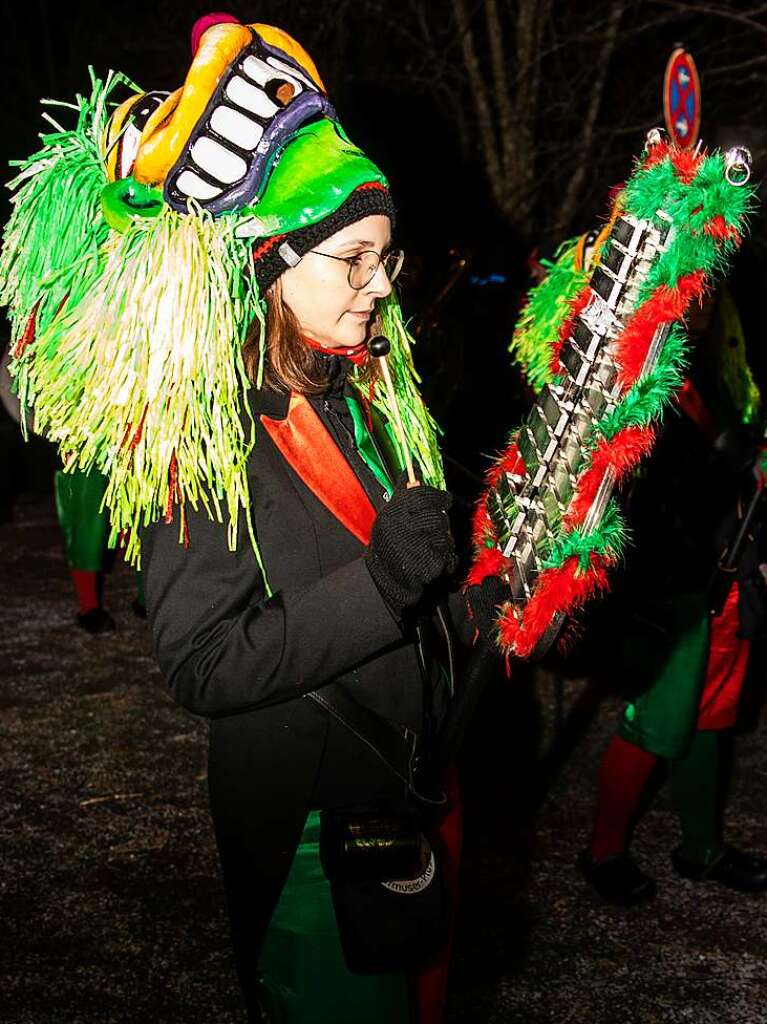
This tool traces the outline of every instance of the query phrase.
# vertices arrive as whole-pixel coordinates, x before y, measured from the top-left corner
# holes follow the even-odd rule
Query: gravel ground
[[[107,604],[119,623],[118,633],[95,638],[72,627],[74,605],[52,506],[46,498],[26,497],[17,504],[14,521],[0,527],[0,571],[2,578],[0,701],[0,1021],[15,1024],[192,1024],[241,1022],[205,800],[205,727],[171,705],[151,655],[145,624],[132,616],[133,574],[118,564],[107,581]],[[619,1024],[767,1024],[767,901],[676,880],[667,858],[678,830],[663,789],[635,835],[636,855],[659,880],[659,896],[650,907],[627,911],[601,907],[588,896],[572,867],[588,828],[596,765],[620,710],[615,699],[599,699],[585,683],[540,670],[531,677],[497,681],[489,689],[469,739],[463,769],[466,798],[466,846],[462,900],[449,1009],[449,1024]],[[765,725],[757,720],[739,742],[728,820],[730,838],[741,845],[767,850]]]

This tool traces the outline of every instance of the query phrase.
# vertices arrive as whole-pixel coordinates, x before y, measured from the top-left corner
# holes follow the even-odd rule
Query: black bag
[[[433,799],[418,795],[413,778],[415,756],[414,737],[359,704],[342,689],[330,686],[310,695],[372,749],[404,783],[408,795],[398,804],[380,804],[364,807],[321,811],[320,854],[323,870],[329,880],[341,945],[347,967],[356,974],[375,974],[409,969],[424,961],[448,942],[451,917],[451,903],[440,850],[428,839],[436,807],[443,814],[447,804],[443,794]]]
[[[448,940],[450,924],[450,898],[440,856],[427,838],[417,808],[409,807],[401,811],[388,808],[353,811],[323,811],[321,817],[320,851],[323,868],[329,880],[343,954],[349,970],[358,974],[372,974],[412,968],[443,947]]]

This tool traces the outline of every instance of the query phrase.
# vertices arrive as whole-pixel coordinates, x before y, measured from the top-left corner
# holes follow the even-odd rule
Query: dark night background
[[[594,226],[605,212],[609,187],[623,180],[648,128],[662,123],[662,75],[671,49],[682,40],[696,56],[704,89],[702,136],[707,144],[745,143],[753,149],[760,174],[766,148],[765,111],[767,104],[766,5],[712,3],[610,0],[340,0],[326,3],[265,0],[259,3],[230,3],[227,9],[243,20],[278,24],[296,36],[315,58],[348,133],[387,171],[400,211],[398,238],[409,254],[402,280],[406,312],[427,319],[416,357],[426,381],[427,398],[446,431],[446,453],[476,475],[485,463],[479,455],[497,448],[525,405],[504,351],[527,283],[529,253],[550,254],[563,239]],[[6,102],[0,139],[0,165],[33,151],[41,124],[40,97],[67,99],[88,88],[87,65],[103,75],[109,68],[124,71],[143,87],[172,89],[182,82],[190,60],[189,31],[196,18],[210,9],[205,3],[78,1],[64,7],[44,0],[7,6],[0,55]],[[765,233],[759,220],[739,272],[749,290],[761,268]],[[436,311],[430,305],[449,277],[453,251],[468,261],[468,270]],[[489,126],[483,134],[477,99],[487,99]],[[490,384],[481,409],[475,405],[482,382]],[[0,214],[7,216],[7,198],[2,195]]]
[[[696,57],[703,87],[702,139],[709,145],[748,144],[760,179],[767,164],[767,3],[631,0],[254,0],[220,5],[246,22],[274,23],[294,35],[314,57],[349,135],[388,173],[399,209],[398,238],[407,253],[402,302],[420,330],[416,356],[430,404],[444,428],[450,483],[466,513],[488,460],[531,401],[505,350],[528,283],[530,255],[551,255],[560,241],[599,223],[610,187],[624,179],[648,129],[663,122],[661,82],[670,51],[681,41]],[[22,446],[15,426],[0,407],[0,566],[5,605],[0,615],[0,924],[0,1020],[11,1024],[236,1021],[236,998],[205,805],[203,729],[168,703],[142,625],[129,617],[133,582],[124,566],[116,566],[107,587],[120,629],[109,641],[73,635],[74,606],[50,496],[55,457],[40,440]],[[469,742],[465,890],[449,1016],[450,1022],[661,1024],[767,1024],[767,939],[763,907],[740,896],[675,888],[666,861],[675,822],[664,797],[643,825],[642,847],[664,889],[650,912],[628,914],[591,904],[576,889],[572,864],[588,826],[596,761],[615,724],[619,703],[587,683],[587,669],[575,662],[546,666],[492,685]],[[207,3],[34,1],[3,5],[0,57],[3,102],[0,167],[35,150],[43,96],[66,100],[88,89],[87,68],[122,70],[144,88],[177,88],[189,67],[189,30]],[[764,820],[767,785],[759,711],[762,656],[733,787],[733,822],[745,845],[767,845]],[[767,377],[762,306],[767,239],[763,215],[757,214],[733,275],[751,361],[764,393]],[[444,301],[434,305],[459,258],[467,265]],[[8,332],[0,320],[0,352]]]

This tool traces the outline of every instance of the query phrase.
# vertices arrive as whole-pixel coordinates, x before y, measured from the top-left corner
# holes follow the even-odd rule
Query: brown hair
[[[281,283],[279,277],[265,292],[266,308],[265,326],[263,330],[258,320],[253,320],[243,347],[243,359],[247,375],[251,383],[256,384],[262,341],[262,332],[265,336],[264,386],[272,390],[306,395],[324,393],[330,382],[327,361],[322,358],[322,354],[304,341],[296,317],[283,299]],[[367,381],[376,376],[370,359],[363,367],[362,381]]]

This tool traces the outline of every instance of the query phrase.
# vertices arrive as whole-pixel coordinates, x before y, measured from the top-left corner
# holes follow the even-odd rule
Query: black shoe
[[[146,606],[136,598],[131,605],[132,613],[138,618],[142,620],[146,620],[147,616]]]
[[[673,868],[678,875],[693,882],[715,882],[735,891],[746,893],[761,892],[767,890],[767,859],[742,851],[730,846],[725,846],[720,856],[707,865],[692,861],[685,857],[680,847],[673,851],[671,856]]]
[[[116,627],[115,621],[111,617],[108,612],[101,608],[95,608],[85,613],[78,613],[76,616],[76,625],[87,633],[95,634],[114,631]]]
[[[656,884],[653,879],[644,874],[629,854],[624,852],[599,861],[593,861],[589,851],[582,851],[577,858],[577,865],[586,881],[603,901],[618,906],[632,906],[652,900],[656,894]]]

